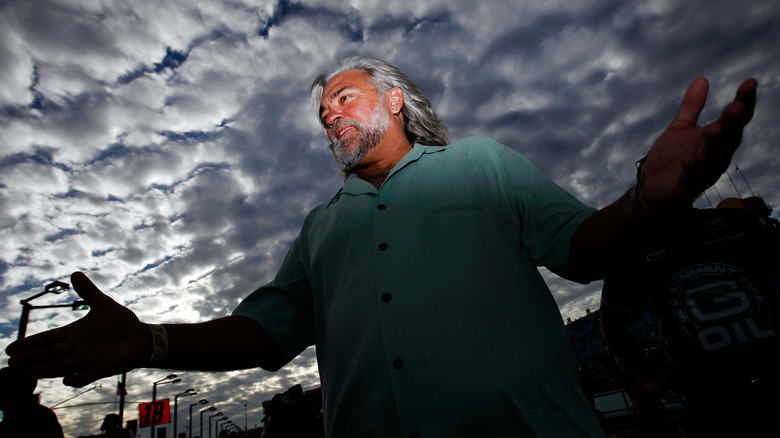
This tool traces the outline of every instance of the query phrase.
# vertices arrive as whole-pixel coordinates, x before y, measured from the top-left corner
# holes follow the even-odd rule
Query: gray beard
[[[334,139],[329,147],[335,159],[344,166],[347,171],[352,171],[368,153],[371,150],[380,142],[388,130],[390,123],[390,116],[383,107],[383,102],[379,101],[369,121],[363,125],[352,119],[340,120],[335,123],[332,128],[333,133],[343,126],[350,125],[356,129],[356,133],[352,136],[342,139]],[[356,147],[348,149],[351,140],[357,142]]]

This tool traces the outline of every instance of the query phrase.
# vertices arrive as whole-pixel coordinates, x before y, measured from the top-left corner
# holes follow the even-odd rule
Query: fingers
[[[719,119],[710,124],[705,127],[705,135],[708,139],[709,148],[715,151],[725,151],[733,153],[739,146],[741,142],[744,127],[749,123],[753,116],[756,102],[757,85],[757,81],[751,78],[742,83],[737,92],[735,99],[725,107]]]
[[[698,121],[699,116],[706,102],[709,88],[709,83],[705,78],[701,77],[695,79],[689,86],[684,96],[677,113],[669,128],[686,128],[695,126]]]
[[[742,83],[738,89],[735,99],[725,108],[719,121],[726,129],[742,128],[752,119],[756,102],[757,80],[750,78]],[[694,80],[687,89],[677,113],[669,128],[685,128],[695,126],[707,99],[709,84],[706,78],[700,77]]]
[[[750,78],[742,83],[737,92],[736,100],[742,101],[749,110],[746,114],[748,118],[745,122],[749,122],[752,118],[755,107],[756,101],[758,82],[755,78]]]
[[[106,376],[94,371],[98,368],[91,363],[86,363],[73,354],[71,354],[68,346],[63,346],[63,350],[70,352],[62,354],[58,359],[32,365],[21,368],[28,374],[40,378],[54,378],[64,376],[63,384],[74,387],[80,387]]]
[[[7,351],[12,355],[8,362],[9,366],[21,370],[26,374],[36,378],[47,378],[64,377],[63,383],[70,386],[78,387],[88,384],[105,376],[106,372],[101,375],[100,371],[104,361],[98,352],[85,355],[83,351],[79,352],[77,347],[64,333],[63,329],[56,329],[49,332],[45,332],[16,342],[8,347]]]
[[[84,299],[91,309],[99,309],[111,304],[115,304],[115,301],[100,291],[84,273],[80,272],[74,272],[71,276],[71,281],[74,287],[74,290]]]
[[[39,378],[53,378],[78,373],[84,366],[82,362],[78,360],[75,356],[67,355],[58,360],[36,365],[29,366],[24,368],[28,373]]]
[[[15,341],[6,348],[6,353],[12,357],[11,361],[18,360],[12,356],[14,356],[30,350],[42,348],[62,342],[66,342],[66,337],[62,329],[54,329],[52,330],[37,334]]]
[[[82,387],[86,385],[105,377],[94,372],[90,369],[81,372],[67,375],[63,379],[63,384],[73,387]]]
[[[39,364],[44,364],[56,361],[70,353],[69,342],[61,329],[56,329],[16,341],[7,347],[6,351],[10,357],[8,365],[18,367],[30,367]]]
[[[721,116],[724,130],[742,129],[753,117],[756,101],[757,87],[758,83],[755,79],[751,78],[742,83],[737,92],[735,99],[724,110]]]
[[[39,378],[57,377],[76,372],[82,365],[80,360],[74,355],[72,344],[63,336],[61,330],[57,329],[50,332],[46,332],[18,341],[8,346],[7,351],[10,356],[8,363],[11,367],[23,370],[29,375]]]

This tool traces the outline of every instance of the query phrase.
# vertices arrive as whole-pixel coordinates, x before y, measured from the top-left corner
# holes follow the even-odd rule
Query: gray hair
[[[318,113],[324,87],[328,81],[338,74],[350,70],[360,70],[365,71],[381,96],[394,87],[399,87],[403,91],[404,103],[402,111],[406,136],[410,143],[417,143],[425,145],[438,145],[443,146],[449,144],[449,137],[447,128],[439,119],[433,110],[431,102],[424,96],[415,83],[397,68],[379,59],[363,56],[353,56],[347,58],[339,59],[332,68],[321,73],[313,82],[311,88],[311,101]]]

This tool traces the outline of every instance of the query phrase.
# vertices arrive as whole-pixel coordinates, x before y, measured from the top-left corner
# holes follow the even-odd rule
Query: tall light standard
[[[89,308],[85,301],[81,300],[77,300],[70,304],[63,304],[36,306],[30,304],[30,301],[49,293],[59,294],[69,289],[70,285],[66,283],[58,281],[46,285],[43,291],[33,296],[19,301],[23,307],[18,330],[17,340],[25,337],[29,314],[32,309],[51,308],[70,308],[74,311],[81,310],[86,310]]]
[[[164,378],[157,381],[153,382],[153,398],[152,402],[156,401],[157,389],[157,385],[178,383],[182,380],[178,378],[176,374],[170,374]],[[155,425],[151,425],[151,438],[154,438]]]
[[[208,400],[206,399],[202,399],[197,402],[189,406],[189,423],[188,434],[188,438],[192,438],[192,410],[193,406],[200,405],[208,404]]]
[[[200,431],[199,438],[203,438],[202,428],[203,426],[203,413],[206,412],[211,411],[215,411],[216,409],[216,407],[212,406],[208,408],[200,411]]]
[[[225,422],[220,424],[215,424],[215,430],[216,438],[218,438],[221,436],[222,432],[226,425],[230,424],[232,422],[229,420]]]
[[[247,404],[244,404],[245,416],[245,424],[244,431],[248,430],[247,429]]]
[[[215,434],[217,438],[219,437],[219,422],[228,420],[230,419],[226,416],[222,417],[224,418],[220,418],[215,421],[214,428]]]
[[[223,413],[221,412],[216,413],[216,414],[209,416],[209,438],[211,438],[211,420],[213,417],[222,416],[223,416]]]
[[[178,437],[177,436],[178,415],[178,398],[185,396],[192,396],[197,395],[197,391],[191,388],[183,392],[175,395],[174,412],[174,435],[173,433],[174,438]]]

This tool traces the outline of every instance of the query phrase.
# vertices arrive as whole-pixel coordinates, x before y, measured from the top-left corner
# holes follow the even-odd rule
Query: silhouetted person
[[[103,436],[110,438],[117,438],[120,436],[121,426],[121,420],[118,414],[111,413],[111,414],[106,415],[100,429]]]
[[[684,418],[686,433],[692,437],[723,437],[760,436],[770,429],[777,433],[780,404],[778,377],[780,362],[780,237],[766,211],[764,217],[744,208],[691,209],[682,215],[659,223],[655,232],[648,234],[631,256],[627,256],[605,278],[602,299],[602,333],[618,361],[647,392],[650,400],[669,390],[684,397]],[[630,323],[641,318],[644,305],[656,324],[660,346],[667,360],[655,363],[647,358],[628,330]]]
[[[58,438],[63,437],[62,429],[54,412],[48,408],[39,404],[33,394],[37,384],[36,380],[13,368],[3,367],[0,371],[0,408],[3,412],[3,420],[0,424],[0,438],[28,437],[33,438]]]

